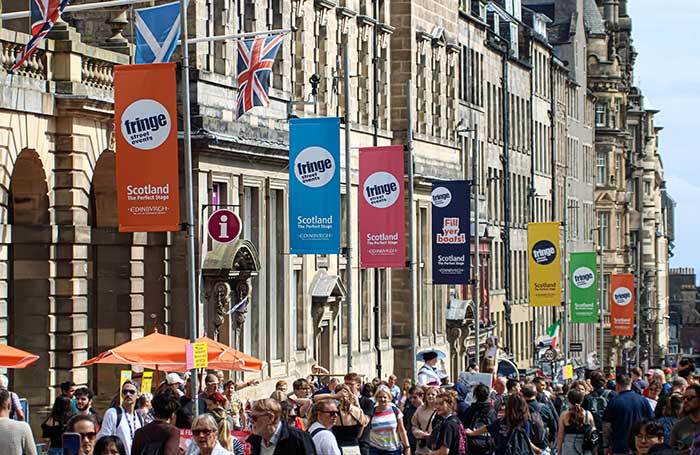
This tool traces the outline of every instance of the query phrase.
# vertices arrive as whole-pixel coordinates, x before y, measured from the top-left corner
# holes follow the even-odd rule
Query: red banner
[[[178,156],[175,63],[124,65],[115,66],[114,76],[115,96],[116,175],[119,232],[155,232],[180,230],[178,174]]]
[[[403,145],[394,146],[359,148],[359,188],[363,195],[359,199],[359,227],[360,267],[365,268],[402,268],[406,266],[405,249],[405,212],[404,189],[404,158]]]
[[[634,287],[634,276],[631,274],[623,274],[619,275],[611,275],[610,280],[611,336],[633,336],[635,332],[634,323],[635,302]]]

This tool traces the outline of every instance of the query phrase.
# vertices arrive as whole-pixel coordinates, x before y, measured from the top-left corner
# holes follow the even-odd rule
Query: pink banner
[[[404,158],[403,145],[394,146],[359,148],[359,190],[363,192],[359,200],[359,228],[360,264],[361,268],[406,268],[405,247],[405,211],[404,188]]]

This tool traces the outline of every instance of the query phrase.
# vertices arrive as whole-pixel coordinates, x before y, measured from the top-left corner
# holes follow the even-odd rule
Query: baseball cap
[[[179,374],[175,373],[170,373],[166,375],[166,380],[167,384],[171,385],[174,384],[184,384],[185,382]]]

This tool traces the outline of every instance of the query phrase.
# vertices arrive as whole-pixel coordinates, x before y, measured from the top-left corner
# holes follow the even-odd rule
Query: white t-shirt
[[[312,438],[317,454],[330,455],[341,455],[341,452],[339,448],[334,434],[324,426],[318,422],[314,422],[307,430],[308,434],[313,434],[318,429],[322,429],[316,433]]]
[[[103,419],[102,426],[97,436],[97,440],[104,436],[109,436],[113,435],[119,437],[125,447],[127,454],[130,454],[134,435],[136,431],[143,426],[141,419],[136,412],[128,413],[122,408],[122,414],[118,429],[116,428],[117,420],[117,409],[111,408],[106,411]]]

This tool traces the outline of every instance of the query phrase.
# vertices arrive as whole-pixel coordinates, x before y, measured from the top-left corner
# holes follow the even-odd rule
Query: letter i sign
[[[221,243],[228,243],[237,239],[240,234],[242,226],[241,220],[237,214],[230,210],[225,209],[216,210],[208,219],[208,232],[210,237],[214,240]]]

